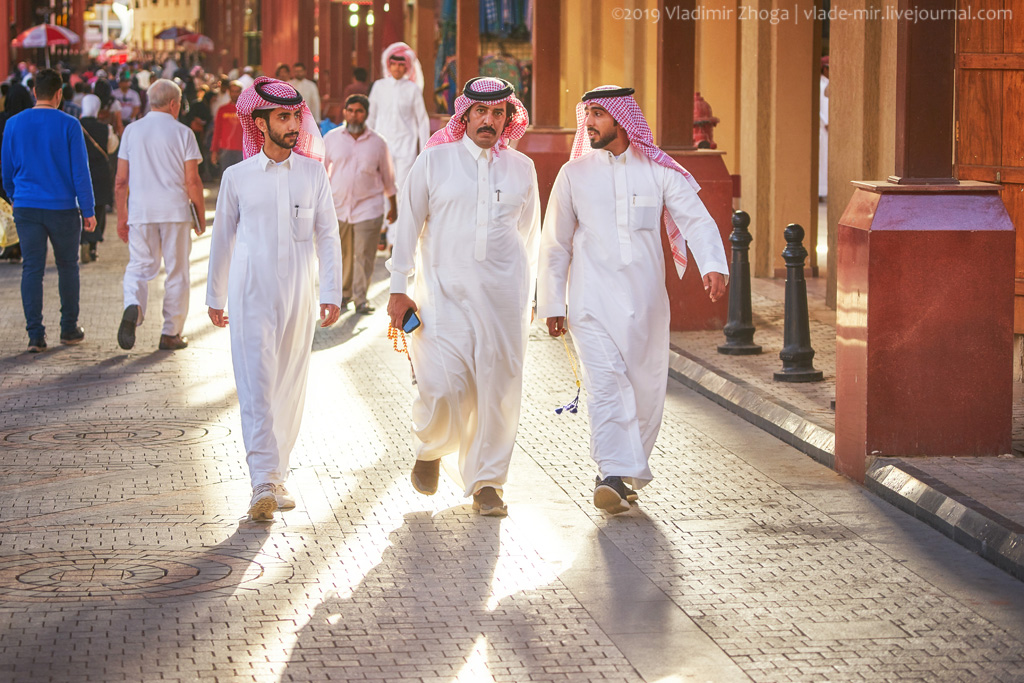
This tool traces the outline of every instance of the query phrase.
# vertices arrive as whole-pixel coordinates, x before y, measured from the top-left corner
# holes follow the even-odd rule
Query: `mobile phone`
[[[407,311],[403,319],[403,331],[406,333],[411,333],[420,327],[421,322],[414,310],[410,308]]]

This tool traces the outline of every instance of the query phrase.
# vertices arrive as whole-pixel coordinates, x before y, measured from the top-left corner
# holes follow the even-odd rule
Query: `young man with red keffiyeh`
[[[321,327],[328,327],[340,317],[341,287],[341,250],[334,203],[323,159],[324,143],[303,98],[289,83],[261,76],[237,98],[236,109],[242,129],[245,160],[225,170],[219,191],[209,262],[207,301],[211,321],[218,327],[229,326],[225,308],[230,308],[231,355],[240,407],[242,431],[253,490],[248,512],[251,520],[272,520],[274,511],[295,508],[295,501],[284,485],[289,472],[290,453],[296,442],[303,412],[316,313],[316,274],[319,261]]]
[[[529,115],[506,80],[478,77],[467,82],[448,125],[431,137],[399,192],[400,200],[393,257],[387,264],[392,274],[388,311],[393,326],[400,329],[407,310],[416,310],[423,326],[410,334],[410,351],[418,392],[413,404],[413,432],[416,460],[411,479],[416,490],[429,496],[437,491],[440,457],[458,452],[458,474],[467,496],[473,495],[473,508],[485,516],[503,516],[507,511],[500,492],[506,479],[520,414],[523,368],[535,279],[540,220],[537,180],[532,160],[507,146],[525,133]],[[414,275],[410,298],[407,280]]]
[[[700,187],[686,170],[655,145],[648,125],[629,87],[603,86],[585,94],[577,107],[577,130],[570,161],[563,166],[553,186],[545,217],[541,249],[537,315],[546,319],[552,337],[570,331],[581,362],[591,428],[591,455],[600,468],[593,499],[595,506],[614,515],[629,510],[638,490],[653,479],[648,462],[660,429],[667,385],[670,313],[660,226],[663,215],[678,275],[685,269],[687,244],[695,257],[712,302],[724,295],[729,269],[717,226],[697,195]]]

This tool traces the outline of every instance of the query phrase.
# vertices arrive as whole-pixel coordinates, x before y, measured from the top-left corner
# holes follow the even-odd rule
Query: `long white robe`
[[[320,303],[340,304],[342,293],[341,251],[335,208],[325,167],[319,162],[294,154],[278,165],[261,152],[225,170],[217,202],[209,263],[207,305],[216,309],[228,309],[233,367],[241,412],[242,432],[253,487],[263,483],[283,483],[287,477],[291,451],[296,441],[304,406],[313,332],[318,314],[316,303],[317,259],[320,266]]]
[[[417,459],[434,460],[458,451],[459,471],[467,497],[486,485],[501,489],[507,474],[519,420],[523,370],[539,244],[540,212],[536,173],[531,159],[509,148],[497,156],[476,146],[466,135],[460,142],[435,146],[420,154],[399,194],[400,203],[393,257],[389,263],[392,293],[406,293],[409,276],[415,275],[411,296],[418,306],[422,327],[408,336],[418,392],[413,405],[414,448]]]
[[[389,76],[374,82],[369,97],[370,105],[366,125],[384,138],[391,153],[394,165],[396,187],[401,190],[419,152],[424,150],[430,137],[430,122],[424,102],[422,89],[407,77],[397,80]],[[388,243],[393,245],[396,240],[394,223],[388,225]],[[386,199],[383,205],[386,213],[387,205]]]
[[[582,366],[591,430],[591,453],[603,476],[621,476],[631,486],[641,488],[653,478],[648,462],[660,429],[667,384],[670,314],[660,224],[663,208],[667,208],[686,239],[702,275],[711,272],[729,273],[724,248],[714,220],[682,174],[657,165],[631,146],[617,159],[605,150],[595,150],[564,165],[556,178],[545,214],[538,284],[538,317],[565,316]]]

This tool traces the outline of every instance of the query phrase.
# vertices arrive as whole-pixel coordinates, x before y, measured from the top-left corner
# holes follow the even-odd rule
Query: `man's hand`
[[[217,150],[213,150],[210,154],[210,160],[212,164],[217,165],[218,163],[218,152]]]
[[[209,317],[215,326],[222,328],[228,326],[228,316],[225,314],[223,309],[215,309],[211,307],[208,310]]]
[[[200,236],[204,234],[205,232],[205,226],[204,226],[197,225],[193,228],[196,235],[196,236]]]
[[[549,317],[546,320],[550,336],[555,337],[564,335],[567,331],[566,316]]]
[[[83,229],[87,232],[92,232],[96,229],[97,225],[97,219],[93,216],[94,217],[84,218],[83,223]]]
[[[129,228],[127,220],[123,220],[119,219],[117,225],[117,232],[118,236],[122,241],[126,243],[128,242]]]
[[[387,311],[390,318],[392,327],[398,329],[402,329],[403,322],[406,312],[410,309],[417,312],[418,308],[414,301],[404,293],[394,293],[390,295],[387,307]]]
[[[339,306],[334,304],[320,304],[320,317],[321,321],[320,326],[324,328],[331,326],[338,320],[341,314],[341,310]]]
[[[726,287],[725,280],[721,273],[714,272],[710,272],[703,277],[703,282],[705,290],[709,292],[709,297],[712,302],[716,302],[724,295]]]
[[[388,212],[386,216],[386,223],[394,223],[397,219],[397,207],[391,207]]]

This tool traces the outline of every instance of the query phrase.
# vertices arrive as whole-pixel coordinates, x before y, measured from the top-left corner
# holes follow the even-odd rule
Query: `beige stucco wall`
[[[164,29],[174,26],[195,27],[199,19],[199,0],[161,0],[155,5],[148,0],[136,3],[137,7],[133,11],[134,30],[131,43],[135,47],[148,50],[176,50],[175,41],[165,40],[154,40],[154,36]]]
[[[831,27],[829,153],[829,196],[828,211],[829,243],[827,303],[835,307],[836,280],[835,276],[837,229],[838,222],[854,191],[850,181],[885,179],[894,172],[895,144],[895,100],[896,26],[894,21],[878,20],[833,22]],[[860,0],[851,4],[862,8],[868,0]],[[885,0],[886,4],[895,7],[897,0]]]

